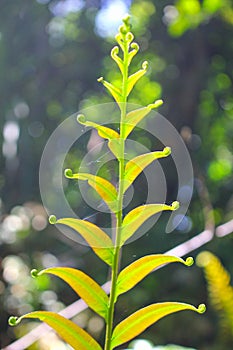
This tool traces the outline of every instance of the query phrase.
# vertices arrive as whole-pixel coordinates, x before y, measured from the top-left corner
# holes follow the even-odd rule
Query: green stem
[[[119,161],[119,178],[118,201],[118,208],[116,216],[116,231],[115,246],[113,263],[112,267],[111,282],[111,287],[109,300],[108,315],[106,328],[106,332],[105,345],[104,350],[111,350],[111,341],[113,325],[114,313],[114,309],[116,298],[116,290],[118,274],[119,269],[120,251],[121,250],[120,246],[121,230],[123,218],[123,200],[124,178],[124,173],[125,159],[124,155],[125,149],[125,141],[122,136],[123,129],[123,125],[126,115],[127,90],[128,70],[128,49],[127,44],[125,41],[124,56],[124,68],[122,84],[122,95],[121,114],[120,129],[121,145]]]

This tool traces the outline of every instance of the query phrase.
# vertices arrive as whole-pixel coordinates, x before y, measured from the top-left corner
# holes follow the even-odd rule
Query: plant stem
[[[119,179],[118,198],[116,220],[116,231],[115,246],[113,263],[112,267],[111,282],[111,288],[109,300],[108,316],[107,320],[106,331],[105,345],[104,350],[111,350],[111,341],[113,324],[115,299],[116,295],[116,291],[118,272],[119,268],[120,252],[121,249],[120,246],[121,230],[123,218],[123,207],[124,173],[125,159],[124,155],[125,149],[125,141],[122,134],[123,130],[123,125],[126,115],[127,90],[128,70],[128,49],[127,44],[125,41],[124,54],[124,68],[122,84],[122,96],[121,111],[120,132],[121,144],[119,161]]]

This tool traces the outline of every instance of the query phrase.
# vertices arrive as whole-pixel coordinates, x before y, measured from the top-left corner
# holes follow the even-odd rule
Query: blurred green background
[[[192,159],[195,177],[195,185],[193,197],[188,213],[178,228],[170,234],[165,234],[165,225],[169,215],[163,214],[156,226],[140,239],[124,248],[122,265],[125,265],[146,254],[166,251],[187,240],[207,228],[211,229],[232,219],[233,215],[232,141],[233,129],[233,6],[230,0],[149,0],[143,1],[99,0],[24,0],[12,1],[2,0],[0,10],[0,121],[1,129],[0,188],[1,194],[0,255],[1,269],[0,292],[0,336],[2,348],[33,328],[34,323],[26,323],[16,328],[9,328],[7,322],[9,315],[14,314],[18,315],[39,308],[58,311],[76,300],[76,295],[59,280],[45,278],[33,281],[30,276],[31,268],[43,268],[56,265],[64,265],[78,267],[89,273],[101,284],[106,281],[109,272],[87,247],[76,244],[47,224],[47,215],[41,203],[39,188],[39,163],[46,142],[53,131],[64,119],[82,108],[98,103],[111,102],[111,98],[97,82],[97,78],[102,75],[109,80],[117,79],[115,63],[110,59],[109,53],[114,43],[114,37],[123,15],[128,12],[132,14],[133,31],[140,46],[140,53],[134,63],[135,70],[139,68],[141,62],[147,58],[151,67],[148,74],[137,85],[130,101],[145,105],[161,97],[165,102],[160,111],[177,129],[186,143]],[[120,299],[116,319],[120,320],[139,308],[155,301],[176,300],[198,304],[205,301],[209,310],[202,316],[186,313],[170,316],[151,327],[141,337],[149,340],[155,345],[173,343],[202,350],[213,349],[220,350],[233,348],[232,332],[221,326],[221,318],[210,305],[202,270],[194,265],[190,270],[180,266],[170,266],[148,276],[140,285]],[[203,249],[208,249],[217,255],[232,276],[233,270],[233,247],[232,234],[221,238],[216,237],[209,243],[192,253],[194,257]],[[102,342],[103,325],[101,320],[88,310],[77,316],[77,321]],[[90,209],[78,200],[74,190],[78,190],[77,186],[69,185],[66,189],[67,198],[83,218],[91,215]],[[48,335],[29,349],[69,349],[55,335]],[[168,185],[168,203],[177,197],[177,180],[169,162],[164,162]],[[75,160],[71,153],[66,163],[71,167]],[[73,152],[81,158],[86,148]],[[136,198],[140,203],[141,191]]]

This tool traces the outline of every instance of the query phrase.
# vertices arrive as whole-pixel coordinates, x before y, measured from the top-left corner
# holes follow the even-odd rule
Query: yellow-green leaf
[[[156,102],[145,107],[134,110],[128,113],[124,122],[123,127],[123,132],[122,134],[124,138],[125,140],[131,132],[138,123],[149,113],[152,109],[157,108],[163,104],[163,102],[160,98],[160,100],[154,101]]]
[[[13,316],[9,318],[9,324],[13,326],[18,324],[24,319],[38,319],[41,321],[46,323],[56,331],[63,340],[67,343],[75,350],[103,350],[98,343],[85,331],[73,322],[67,319],[60,315],[53,312],[43,311],[35,311],[37,312],[32,312],[24,315],[18,318]]]
[[[122,143],[123,139],[121,138],[117,138],[109,140],[108,145],[108,146],[111,151],[115,156],[118,160],[119,159],[121,155]]]
[[[36,270],[32,270],[32,276],[36,277],[42,275],[47,274],[51,274],[61,278],[63,280],[70,285],[73,290],[85,301],[88,306],[101,316],[106,319],[107,315],[108,301],[108,296],[100,286],[90,277],[83,272],[79,270],[73,268],[63,267],[53,267],[55,268],[50,268],[37,272]]]
[[[124,64],[122,60],[118,55],[119,51],[119,47],[117,46],[115,46],[111,51],[111,56],[113,59],[117,64],[122,74],[124,74]]]
[[[202,304],[197,308],[192,305],[183,303],[173,302],[164,302],[150,305],[137,311],[124,320],[116,326],[113,332],[111,346],[111,350],[120,345],[132,339],[145,330],[154,323],[164,317],[170,314],[185,310],[189,310],[194,311],[198,313],[203,313],[205,310],[205,305]]]
[[[143,223],[153,215],[154,215],[162,211],[169,210],[175,210],[179,208],[179,204],[177,201],[173,202],[171,206],[164,204],[149,204],[141,206],[138,207],[129,212],[125,217],[123,221],[121,232],[121,237],[120,246],[122,246],[126,240],[130,238]]]
[[[111,266],[113,259],[113,245],[112,241],[108,235],[96,225],[90,222],[83,220],[72,218],[65,218],[57,220],[53,214],[49,219],[51,224],[62,224],[67,226],[73,229],[79,233],[86,241],[91,247],[96,254],[107,264]]]
[[[87,126],[89,126],[95,128],[98,132],[99,136],[105,139],[109,139],[107,140],[113,139],[121,137],[120,136],[116,131],[110,128],[103,125],[100,125],[94,122],[90,121],[86,121],[84,115],[83,116],[82,114],[77,116],[77,121],[81,124]]]
[[[122,101],[122,97],[121,90],[116,87],[110,83],[104,80],[103,77],[100,77],[98,80],[98,82],[101,82],[103,84],[113,97],[117,103],[123,102]]]
[[[95,128],[98,132],[99,136],[105,139],[108,139],[108,146],[109,148],[116,157],[117,158],[119,158],[120,148],[120,135],[114,130],[103,125],[100,125],[94,122],[88,121],[86,121],[84,115],[78,115],[77,118],[78,122],[83,125],[88,126]]]
[[[128,53],[128,66],[129,66],[133,58],[137,53],[139,50],[139,45],[137,43],[133,42],[130,46],[132,50]]]
[[[116,189],[110,182],[103,178],[98,176],[86,173],[79,173],[73,174],[72,170],[70,169],[66,169],[65,172],[65,176],[70,179],[77,179],[81,180],[88,181],[88,183],[100,196],[105,202],[111,210],[111,211],[115,213],[117,209],[117,193]]]
[[[161,151],[157,151],[144,154],[138,156],[134,158],[127,163],[125,167],[124,180],[124,193],[128,188],[134,181],[141,172],[150,164],[155,160],[161,158],[168,157],[166,156],[170,155],[171,151],[170,147],[166,147]]]
[[[126,292],[131,289],[145,277],[151,272],[155,269],[164,265],[177,262],[190,266],[193,264],[193,258],[190,257],[185,260],[179,257],[165,255],[163,254],[157,254],[145,256],[139,259],[131,264],[121,271],[118,277],[117,282],[116,297]]]
[[[141,77],[146,73],[148,67],[148,63],[146,60],[142,65],[142,69],[138,71],[130,76],[129,77],[127,81],[127,96],[129,95],[134,86]]]

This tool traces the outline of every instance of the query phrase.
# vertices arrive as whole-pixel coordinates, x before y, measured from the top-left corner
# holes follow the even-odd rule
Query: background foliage
[[[191,153],[195,175],[195,191],[188,215],[177,230],[168,235],[164,233],[166,213],[148,234],[125,248],[125,265],[146,253],[164,252],[209,227],[232,219],[233,203],[232,153],[233,111],[232,77],[233,33],[232,19],[233,9],[230,1],[224,0],[133,1],[63,0],[20,0],[16,2],[2,0],[0,15],[0,47],[1,135],[0,183],[1,199],[1,226],[0,230],[1,270],[0,292],[1,308],[1,346],[5,346],[28,330],[26,323],[18,329],[8,329],[7,320],[9,314],[21,314],[36,308],[57,311],[75,300],[75,295],[62,282],[47,279],[31,280],[29,273],[32,267],[43,268],[58,264],[77,267],[87,271],[101,283],[105,282],[107,271],[99,267],[97,260],[86,247],[76,245],[47,225],[47,216],[41,204],[38,183],[38,170],[40,159],[46,140],[59,123],[72,113],[90,104],[111,101],[95,80],[103,74],[107,80],[113,65],[107,55],[114,41],[113,36],[124,12],[131,11],[134,31],[141,48],[141,60],[147,59],[151,67],[149,74],[138,84],[131,101],[147,105],[161,96],[166,103],[160,110],[174,125],[183,137]],[[120,304],[119,318],[153,301],[175,300],[183,294],[183,301],[198,304],[208,297],[202,272],[198,267],[186,272],[178,266],[168,266],[167,273],[174,271],[172,280],[168,281],[165,270],[149,277]],[[208,311],[202,318],[192,314],[171,316],[152,327],[142,336],[157,344],[175,343],[200,349],[221,349],[222,335],[218,333],[218,318],[210,306]],[[204,247],[219,256],[231,275],[233,270],[232,251],[232,236],[216,239]],[[89,310],[77,316],[77,321],[96,337],[100,337],[103,325]],[[175,199],[177,190],[176,176],[169,162],[163,162],[168,182],[168,201]],[[66,192],[71,203],[84,217],[90,215],[89,208],[79,204],[73,187],[67,187]],[[50,349],[47,341],[41,340],[33,349]],[[55,336],[51,336],[51,344],[59,341]],[[139,67],[141,62],[135,61],[135,68]],[[84,150],[75,151],[81,157]]]

